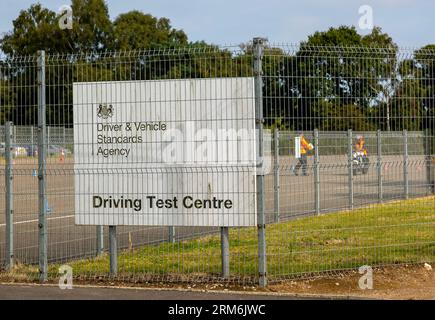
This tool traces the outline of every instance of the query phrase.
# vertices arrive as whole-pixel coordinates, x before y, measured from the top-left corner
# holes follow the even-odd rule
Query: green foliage
[[[104,0],[72,0],[71,5],[73,12],[73,30],[60,30],[59,25],[59,17],[56,13],[37,4],[32,5],[29,9],[21,11],[18,17],[13,21],[13,30],[1,39],[0,44],[3,51],[8,55],[33,55],[39,50],[44,50],[48,53],[66,53],[99,52],[110,50],[122,50],[149,49],[157,46],[176,45],[187,45],[187,35],[181,30],[173,29],[168,18],[157,18],[137,11],[133,11],[120,15],[113,23],[110,19],[108,8]]]
[[[0,112],[0,125],[4,125],[5,121],[8,121],[10,117],[11,111],[12,111],[15,104],[15,96],[8,84],[9,83],[4,80],[0,80],[0,107],[1,105]]]
[[[187,35],[181,30],[177,30],[171,27],[169,19],[165,18],[161,18],[159,19],[149,14],[145,14],[138,11],[133,11],[120,15],[114,22],[114,31],[116,48],[122,50],[148,49],[158,46],[187,45]]]
[[[110,19],[108,8],[104,0],[72,0],[72,5],[71,5],[74,15],[74,20],[72,33],[65,29],[65,33],[72,36],[70,40],[73,48],[73,52],[114,50],[113,25]]]
[[[425,128],[432,130],[432,135],[435,135],[434,131],[435,129],[435,44],[430,44],[416,51],[415,54],[417,64],[416,68],[421,69],[415,74],[416,81],[421,88],[422,92],[422,105],[423,111],[427,116],[427,121],[424,125]]]
[[[325,116],[324,108],[320,106],[324,101],[332,103],[339,110],[343,111],[342,115],[351,114],[357,110],[367,118],[372,110],[372,106],[384,88],[378,79],[391,79],[394,75],[394,66],[396,58],[397,48],[388,35],[382,33],[379,28],[375,28],[372,33],[364,37],[360,36],[353,27],[330,28],[327,32],[317,32],[308,38],[308,42],[302,42],[299,50],[294,57],[287,58],[280,68],[280,75],[284,80],[284,95],[290,98],[286,109],[299,118],[307,120],[290,125],[297,129],[312,129],[316,127],[329,127],[329,124],[322,124],[320,118],[330,122]],[[364,49],[369,44],[376,46],[387,46],[387,50]]]
[[[323,131],[346,131],[350,129],[358,131],[375,131],[376,127],[373,123],[367,122],[367,118],[362,109],[362,108],[356,105],[339,104],[326,101],[323,101],[319,103],[316,113],[319,114],[321,119],[319,129]]]
[[[7,55],[33,55],[39,50],[45,50],[49,53],[56,52],[62,52],[71,50],[68,43],[66,34],[58,26],[58,21],[55,13],[49,10],[44,8],[39,4],[34,4],[29,9],[21,11],[19,15],[13,22],[13,31],[5,35],[1,40],[1,48]]]
[[[292,130],[310,130],[317,128],[324,130],[373,130],[377,129],[388,130],[420,130],[433,127],[435,86],[433,80],[435,76],[435,45],[429,45],[415,52],[415,56],[404,60],[398,59],[398,48],[390,36],[377,27],[369,35],[361,36],[354,27],[341,26],[310,35],[307,40],[301,43],[298,52],[288,53],[280,48],[266,47],[262,63],[263,71],[263,103],[266,126]],[[253,76],[252,45],[247,45],[239,54],[202,42],[189,43],[187,35],[181,30],[173,28],[168,18],[159,18],[135,10],[119,15],[112,23],[105,0],[72,0],[71,4],[74,14],[73,30],[61,30],[58,25],[59,16],[37,3],[22,11],[13,23],[13,30],[0,40],[1,48],[8,57],[34,54],[42,49],[52,56],[57,53],[65,54],[92,53],[85,56],[77,56],[72,60],[47,61],[47,83],[51,93],[47,95],[47,123],[65,122],[70,125],[72,121],[72,82],[175,79]],[[36,110],[35,91],[36,73],[30,68],[19,66],[2,79],[4,86],[12,89],[0,91],[0,99],[10,108],[2,107],[2,118],[11,115],[16,124],[35,123]],[[107,51],[124,51],[137,50],[131,57],[126,56],[120,60],[114,55],[101,54]],[[28,84],[21,86],[5,85],[15,83]]]

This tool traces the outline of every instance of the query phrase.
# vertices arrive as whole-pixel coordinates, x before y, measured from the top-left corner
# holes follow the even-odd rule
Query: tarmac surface
[[[350,297],[337,297],[307,296],[267,294],[249,294],[229,292],[206,292],[179,290],[163,290],[124,288],[90,287],[73,287],[73,289],[67,289],[61,290],[58,286],[35,285],[0,285],[0,300],[246,300],[301,300],[310,299],[319,300],[344,299],[350,299]]]

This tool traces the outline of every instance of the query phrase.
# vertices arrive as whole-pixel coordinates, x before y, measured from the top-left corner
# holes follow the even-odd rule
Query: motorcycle
[[[364,175],[368,173],[370,162],[366,151],[354,151],[353,154],[353,160],[352,158],[353,164],[353,175],[364,174]]]

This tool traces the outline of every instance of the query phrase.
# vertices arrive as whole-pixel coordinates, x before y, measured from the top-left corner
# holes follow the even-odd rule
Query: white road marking
[[[16,222],[14,222],[14,225],[17,225],[30,223],[34,223],[40,221],[37,219],[33,219],[35,220],[28,220]],[[74,215],[67,215],[69,216],[65,216],[57,217],[47,218],[47,220],[57,220],[66,219],[74,217]],[[5,224],[0,224],[0,227],[4,227],[7,225]]]

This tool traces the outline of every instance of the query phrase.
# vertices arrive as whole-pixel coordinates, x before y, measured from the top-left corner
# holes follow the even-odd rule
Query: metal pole
[[[67,149],[66,148],[66,144],[65,133],[65,127],[62,127],[63,131],[63,148]]]
[[[435,175],[434,171],[435,159],[433,153],[434,148],[433,143],[434,137],[431,137],[431,132],[429,128],[428,127],[425,131],[425,152],[426,174],[426,178],[428,189],[428,194],[435,193]]]
[[[39,212],[38,220],[39,236],[39,280],[44,283],[47,279],[47,236],[46,213],[46,132],[46,101],[45,97],[46,93],[45,80],[45,51],[38,51],[37,69],[38,75],[38,168]]]
[[[319,136],[318,129],[314,129],[314,168],[315,200],[315,210],[317,215],[320,215],[320,182],[319,161]]]
[[[175,243],[175,227],[173,226],[169,226],[168,229],[168,242],[171,243]]]
[[[12,142],[15,146],[16,142],[17,132],[17,128],[18,127],[14,126],[12,128]]]
[[[382,153],[381,134],[381,130],[377,129],[377,166],[378,186],[378,196],[379,202],[382,202],[383,198],[383,189],[382,170]]]
[[[429,144],[430,138],[430,132],[428,127],[424,131],[424,159],[426,170],[427,195],[431,194],[432,190],[431,186],[430,167],[432,161],[431,157]]]
[[[404,184],[404,195],[405,199],[409,199],[409,188],[408,169],[409,162],[408,149],[408,134],[407,130],[403,130],[403,134],[404,152],[404,162],[403,166]]]
[[[279,132],[278,128],[275,128],[274,131],[274,204],[275,218],[275,222],[279,222],[280,218],[280,185],[279,158]]]
[[[48,125],[47,130],[47,147],[49,150],[51,143],[50,139],[51,141],[50,132],[50,128]]]
[[[256,128],[256,132],[258,136],[257,140],[257,174],[256,178],[257,192],[257,220],[258,242],[259,268],[259,284],[261,288],[267,286],[267,270],[266,243],[265,230],[266,224],[265,220],[264,199],[264,183],[263,156],[264,152],[263,147],[263,96],[262,92],[263,88],[262,75],[262,62],[264,45],[265,39],[259,38],[254,38],[253,41],[254,62],[255,102]]]
[[[117,250],[117,243],[116,226],[109,226],[109,245],[110,265],[110,276],[116,276],[118,271]]]
[[[34,154],[34,139],[33,126],[31,126],[30,129],[30,145],[31,155],[33,158]]]
[[[349,199],[349,205],[350,209],[353,209],[354,205],[354,200],[353,179],[353,170],[352,151],[352,131],[350,128],[348,131],[348,179]]]
[[[228,278],[230,274],[229,263],[229,259],[230,255],[229,250],[229,228],[227,227],[221,227],[221,251],[222,271],[222,277],[224,278]]]
[[[5,216],[6,230],[5,238],[6,250],[6,270],[12,270],[14,263],[14,243],[13,214],[14,210],[13,205],[13,159],[12,154],[13,150],[12,141],[12,122],[5,122],[5,157],[6,163],[5,182],[6,218]]]
[[[97,256],[101,255],[103,253],[104,247],[104,230],[103,226],[96,226],[96,240]]]

